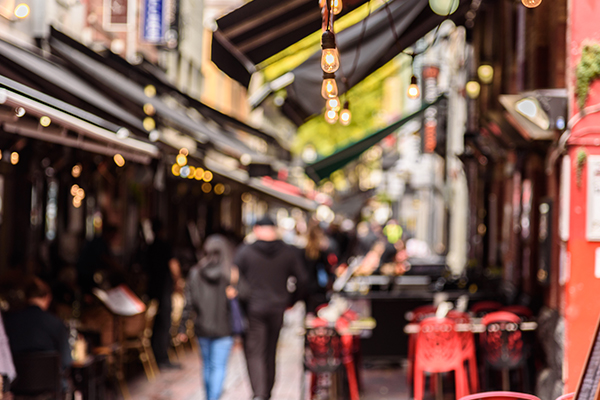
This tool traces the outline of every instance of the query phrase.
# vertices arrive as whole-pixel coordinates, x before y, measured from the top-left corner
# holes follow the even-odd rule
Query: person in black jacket
[[[303,291],[307,281],[305,269],[298,250],[278,239],[278,232],[276,226],[270,219],[265,217],[254,225],[253,232],[257,240],[253,244],[240,248],[233,262],[239,268],[240,276],[248,287],[248,294],[240,297],[245,303],[248,322],[248,326],[244,345],[248,372],[255,400],[266,400],[270,398],[275,379],[275,364],[277,343],[283,322],[284,311],[290,304],[291,296],[287,289],[288,277],[295,276],[297,291]]]
[[[182,314],[180,332],[185,330],[184,326],[190,315],[194,314],[194,326],[200,349],[203,362],[203,373],[207,400],[216,400],[220,398],[224,381],[228,359],[234,341],[232,331],[229,300],[237,294],[232,285],[232,275],[237,276],[237,272],[232,267],[232,260],[233,248],[223,235],[212,235],[207,238],[204,247],[204,255],[201,261],[190,270],[185,290],[186,298],[186,305]]]

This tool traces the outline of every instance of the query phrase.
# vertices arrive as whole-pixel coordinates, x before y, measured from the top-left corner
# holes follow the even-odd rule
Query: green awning
[[[423,107],[409,115],[404,117],[388,126],[368,136],[337,151],[331,155],[305,167],[305,171],[308,176],[316,182],[328,177],[334,172],[342,168],[352,161],[358,158],[364,152],[370,148],[414,118],[420,115],[428,108],[438,103],[445,96],[441,95],[432,103],[423,105]]]

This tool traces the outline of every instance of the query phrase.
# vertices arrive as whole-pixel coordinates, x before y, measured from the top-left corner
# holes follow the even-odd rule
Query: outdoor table
[[[337,332],[341,335],[359,336],[365,331],[373,330],[376,326],[376,321],[372,318],[362,318],[354,321],[350,321],[348,328],[341,332]],[[315,318],[306,317],[304,325],[305,329],[313,329],[324,325],[317,325],[313,322],[318,318],[314,317]],[[328,321],[327,325],[324,327],[335,329],[337,323]],[[302,332],[303,335],[305,332]]]
[[[470,331],[474,333],[482,333],[486,331],[485,325],[481,323],[482,318],[473,318],[471,323],[466,324],[462,323],[460,324],[456,324],[456,331],[461,332]],[[524,321],[519,324],[519,329],[522,331],[533,331],[537,329],[538,324],[534,321]],[[418,323],[409,323],[404,327],[404,332],[408,334],[415,334],[419,333],[420,328]]]
[[[72,364],[71,371],[75,390],[81,393],[82,399],[91,400],[102,400],[106,398],[105,387],[105,377],[107,372],[106,357],[103,355],[88,355],[85,360],[77,361]]]

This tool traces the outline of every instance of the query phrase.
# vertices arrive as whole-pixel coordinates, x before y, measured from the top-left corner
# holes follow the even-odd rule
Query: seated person
[[[28,306],[23,310],[6,313],[4,317],[5,327],[13,357],[17,354],[24,353],[51,351],[57,351],[60,355],[61,367],[63,371],[72,364],[71,351],[68,341],[68,330],[61,320],[47,312],[52,300],[50,287],[39,278],[35,277],[25,285],[25,294]]]

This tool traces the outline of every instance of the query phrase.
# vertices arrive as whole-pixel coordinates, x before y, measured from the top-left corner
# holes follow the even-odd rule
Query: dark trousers
[[[172,301],[170,292],[166,291],[159,296],[157,296],[159,303],[154,322],[153,333],[151,340],[152,349],[157,362],[158,363],[169,363],[168,352],[171,342],[171,336],[170,332],[171,326]]]
[[[255,397],[259,397],[265,399],[269,399],[275,382],[276,358],[276,352],[279,335],[283,322],[283,310],[275,311],[253,312],[248,312],[248,327],[244,344],[247,367],[252,389]]]

